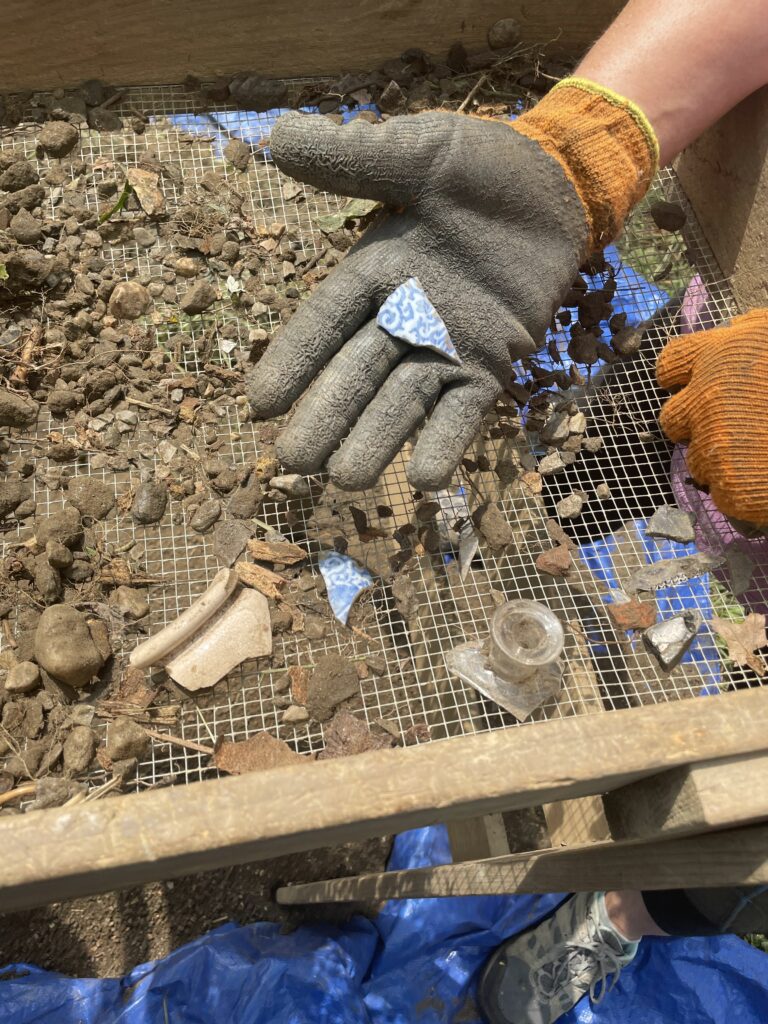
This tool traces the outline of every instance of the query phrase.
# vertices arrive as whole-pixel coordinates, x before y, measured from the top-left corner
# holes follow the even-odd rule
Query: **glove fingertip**
[[[417,449],[406,467],[406,476],[411,486],[420,491],[436,491],[447,487],[460,460],[460,456],[454,461],[450,458],[446,459],[443,453],[439,459],[431,455],[427,458]]]

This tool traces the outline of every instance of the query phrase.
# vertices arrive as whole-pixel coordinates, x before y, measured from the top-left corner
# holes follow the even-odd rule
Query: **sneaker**
[[[490,1024],[552,1024],[573,1007],[587,992],[594,1003],[599,1003],[615,984],[622,969],[634,958],[639,943],[629,941],[611,924],[605,905],[605,893],[578,893],[561,905],[556,912],[533,928],[509,940],[497,949],[487,963],[478,986],[479,1005]]]

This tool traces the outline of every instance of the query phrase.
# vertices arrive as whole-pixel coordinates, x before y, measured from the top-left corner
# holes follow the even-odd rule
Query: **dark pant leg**
[[[679,936],[729,934],[743,935],[755,932],[768,934],[768,886],[755,887],[644,891],[642,895],[648,912],[660,928],[669,934]]]

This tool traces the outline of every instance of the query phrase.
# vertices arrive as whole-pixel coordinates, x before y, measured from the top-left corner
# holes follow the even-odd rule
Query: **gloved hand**
[[[284,413],[320,374],[278,442],[277,454],[287,469],[305,474],[317,471],[329,459],[330,478],[345,489],[369,487],[427,417],[407,473],[413,487],[430,490],[445,486],[489,408],[511,379],[513,360],[535,351],[586,255],[616,236],[630,207],[644,194],[656,163],[655,135],[634,105],[589,83],[573,79],[559,84],[534,110],[510,124],[444,113],[398,117],[377,125],[358,120],[340,128],[324,117],[291,113],[279,119],[269,140],[273,159],[282,171],[325,190],[382,201],[391,213],[366,234],[271,343],[249,381],[248,393],[254,415],[264,418]],[[460,365],[393,337],[376,324],[377,309],[398,286],[417,276],[459,352]]]
[[[657,363],[658,381],[664,389],[680,391],[664,403],[659,424],[672,442],[688,442],[687,465],[691,475],[698,483],[708,486],[711,497],[723,514],[760,526],[768,525],[768,311],[761,309],[736,317],[727,326],[675,337],[664,346]]]

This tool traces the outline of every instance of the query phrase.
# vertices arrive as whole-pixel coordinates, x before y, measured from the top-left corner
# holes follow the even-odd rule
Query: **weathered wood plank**
[[[276,894],[277,903],[288,904],[517,893],[567,892],[616,889],[658,889],[755,885],[768,882],[768,826],[755,826],[682,839],[657,842],[596,844],[579,849],[548,850],[525,855],[430,868],[381,873],[280,888]]]
[[[764,87],[738,105],[705,133],[682,154],[677,165],[679,177],[706,237],[723,272],[730,276],[735,296],[742,310],[768,304],[768,268],[766,264],[766,226],[768,222],[768,87]]]
[[[541,723],[533,726],[455,738],[448,741],[383,751],[131,795],[0,819],[0,889],[6,910],[182,874],[449,820],[606,791],[647,775],[697,761],[768,750],[768,690],[757,689],[687,701]]]
[[[742,825],[768,818],[768,755],[754,755],[737,757],[672,770],[618,789],[606,795],[604,803],[612,837],[616,840],[674,836]]]
[[[518,17],[525,46],[548,47],[548,53],[576,56],[584,51],[601,33],[624,4],[619,0],[550,0],[546,3],[530,3],[523,0],[359,0],[355,3],[333,0],[314,5],[300,0],[283,0],[279,5],[258,0],[163,0],[82,0],[70,5],[56,0],[5,0],[3,7],[3,47],[0,56],[0,91],[73,86],[96,76],[117,85],[178,83],[191,71],[204,76],[252,70],[267,76],[302,76],[370,69],[414,46],[443,56],[456,40],[475,51],[486,47],[486,30],[500,17]]]
[[[509,854],[509,846],[503,818],[501,814],[492,814],[464,820],[448,821],[447,826],[453,863],[501,856]]]

